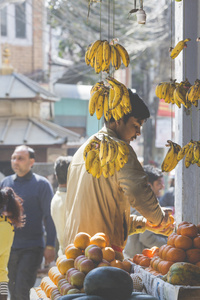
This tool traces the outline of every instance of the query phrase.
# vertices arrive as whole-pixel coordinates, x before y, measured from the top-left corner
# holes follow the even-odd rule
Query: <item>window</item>
[[[7,7],[4,7],[4,8],[0,10],[1,14],[0,13],[1,27],[1,36],[7,36]]]
[[[21,4],[16,4],[15,7],[15,28],[16,38],[26,38],[26,4],[25,2]]]

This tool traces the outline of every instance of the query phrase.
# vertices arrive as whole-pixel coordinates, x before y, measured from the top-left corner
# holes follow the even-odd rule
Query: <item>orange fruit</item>
[[[77,234],[76,235],[74,239],[74,246],[83,250],[90,244],[90,240],[91,236],[88,234],[84,232],[80,232]]]
[[[65,275],[63,275],[59,272],[55,274],[54,273],[52,280],[57,287],[57,285],[59,280],[61,279],[65,279]]]
[[[68,258],[61,260],[58,264],[58,268],[59,272],[63,275],[67,273],[65,272],[69,271],[67,270],[74,267],[74,259],[70,258],[66,259]]]
[[[102,232],[98,232],[100,233],[96,233],[95,236],[99,236],[103,237],[106,241],[106,246],[109,246],[110,244],[110,240],[107,234],[106,234]]]
[[[132,265],[130,261],[126,260],[124,260],[123,262],[122,260],[123,268],[123,269],[129,273],[131,272]]]
[[[66,250],[65,249],[65,254],[68,259],[70,258],[74,259],[80,255],[81,255],[83,254],[81,249],[78,248],[74,246],[71,247]]]
[[[63,259],[66,259],[66,255],[62,255],[58,257],[56,261],[56,266],[57,266],[59,262]]]
[[[106,246],[106,241],[104,237],[97,235],[93,235],[95,236],[91,237],[90,242],[90,244],[96,245],[100,247],[101,248],[105,248]]]
[[[110,266],[118,268],[123,269],[123,263],[119,260],[114,259],[114,260],[110,262]]]
[[[104,247],[106,248],[102,248],[103,258],[104,259],[108,261],[109,262],[110,262],[115,259],[115,250],[114,252],[113,248],[109,247]]]

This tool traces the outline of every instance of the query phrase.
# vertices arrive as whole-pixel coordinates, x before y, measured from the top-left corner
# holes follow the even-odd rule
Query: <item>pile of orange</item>
[[[166,275],[169,269],[172,265],[177,262],[188,262],[196,265],[200,267],[200,223],[197,226],[189,222],[184,221],[178,225],[177,232],[172,233],[168,238],[167,243],[159,248],[155,249],[154,254],[151,249],[144,249],[142,254],[136,254],[133,258],[133,262],[142,266],[146,268],[144,269],[155,275]]]
[[[127,260],[122,261],[116,258],[116,253],[110,245],[109,237],[104,233],[97,233],[92,236],[84,232],[79,232],[75,237],[73,243],[69,244],[65,249],[65,254],[58,257],[56,261],[56,266],[51,267],[48,273],[48,276],[43,278],[39,287],[35,289],[38,296],[42,295],[48,298],[56,300],[61,296],[68,294],[84,292],[83,288],[83,284],[78,286],[71,283],[73,274],[79,273],[78,277],[82,275],[83,281],[86,274],[80,270],[80,263],[86,261],[85,250],[88,246],[93,245],[101,250],[103,259],[97,264],[94,263],[94,267],[107,266],[111,266],[122,269],[130,273],[132,264]]]

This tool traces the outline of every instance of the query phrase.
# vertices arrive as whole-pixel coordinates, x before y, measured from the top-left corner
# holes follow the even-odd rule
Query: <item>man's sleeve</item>
[[[51,201],[53,197],[53,190],[49,182],[47,180],[46,182],[44,181],[42,185],[40,190],[41,196],[41,203],[44,221],[45,228],[46,232],[46,245],[55,246],[56,235],[56,231],[55,227],[50,211]]]
[[[131,206],[135,208],[139,213],[155,225],[159,225],[161,223],[164,216],[164,213],[160,206],[158,201],[150,186],[148,185],[147,176],[137,158],[135,153],[131,148],[129,156],[128,161],[124,166],[118,173],[118,178],[119,184],[128,200]]]

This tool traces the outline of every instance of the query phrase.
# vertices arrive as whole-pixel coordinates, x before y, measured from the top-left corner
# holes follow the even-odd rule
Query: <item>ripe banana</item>
[[[116,69],[114,70],[118,70],[120,68],[121,64],[121,57],[119,53],[119,52],[115,46],[116,45],[111,45],[111,62],[112,66]]]
[[[109,108],[108,101],[108,95],[106,92],[104,95],[104,116],[107,122],[108,121],[109,121],[112,116],[111,111]]]
[[[109,169],[108,164],[104,164],[106,165],[102,166],[102,173],[105,178],[108,178],[109,173]]]
[[[96,51],[95,58],[95,62],[94,67],[95,71],[97,74],[102,70],[103,58],[103,41],[101,41]]]
[[[119,151],[118,150],[117,160],[120,167],[121,168],[123,168],[125,164],[124,157],[124,155]]]
[[[175,143],[170,140],[167,141],[167,143],[169,144],[165,145],[170,147],[167,153],[161,166],[162,171],[165,172],[169,172],[173,170],[176,166],[178,162],[177,155],[181,148],[180,145],[179,145]]]
[[[92,94],[89,100],[89,112],[92,117],[95,111],[97,102],[99,97],[104,91],[104,90],[102,87],[100,88]]]
[[[91,174],[92,174],[93,177],[96,177],[98,173],[98,177],[99,176],[101,168],[99,157],[99,155],[97,151],[96,154],[93,160],[92,159],[92,163],[90,168],[88,172]]]
[[[95,157],[96,157],[97,151],[92,149],[93,150],[90,150],[87,154],[86,160],[85,163],[86,171],[89,172],[92,166],[92,163]]]
[[[196,162],[198,162],[200,159],[200,146],[199,142],[194,142],[193,153],[195,161]]]
[[[194,85],[191,86],[187,92],[187,99],[191,102],[193,103],[199,99],[200,99],[200,80],[196,79]]]
[[[119,140],[117,144],[118,146],[118,150],[124,155],[128,155],[129,153],[129,148],[128,143],[127,145],[124,141],[120,140],[120,142]]]
[[[108,73],[109,73],[109,69],[111,58],[111,48],[109,43],[106,39],[103,43],[103,58],[102,71],[104,71]]]
[[[112,176],[115,174],[115,161],[111,162],[110,163],[109,161],[108,166],[109,175]]]
[[[117,49],[121,57],[122,61],[125,66],[125,67],[129,67],[128,66],[130,62],[130,58],[129,55],[127,51],[121,44],[117,43],[118,44],[115,44],[116,49]]]
[[[159,83],[156,87],[155,91],[155,95],[160,99],[162,99],[162,94],[163,82]]]
[[[97,41],[93,42],[89,49],[88,58],[89,61],[91,62],[95,55],[99,45],[100,45],[102,41],[100,40],[95,40]]]
[[[103,114],[104,108],[104,95],[102,94],[100,94],[97,100],[96,107],[96,115],[98,120],[100,120]]]
[[[190,41],[192,39],[188,38],[184,40],[178,42],[174,49],[171,51],[171,55],[170,55],[172,59],[176,58],[183,49],[184,48],[188,47],[187,46],[186,42]]]
[[[100,145],[100,141],[101,142],[97,137],[93,137],[95,138],[92,138],[86,146],[83,153],[84,160],[86,160],[87,155],[89,151],[93,149],[97,149]]]
[[[193,144],[189,149],[185,157],[185,167],[188,168],[191,164],[194,158],[193,153]]]
[[[122,84],[115,79],[111,77],[109,77],[105,80],[107,80],[109,84],[113,87],[114,91],[114,98],[110,104],[110,100],[109,103],[110,109],[114,109],[122,100],[123,92]]]
[[[106,142],[107,140],[108,150],[108,154],[106,158],[106,163],[111,162],[112,162],[116,159],[118,152],[117,142],[114,141],[114,140],[107,136],[105,136]]]
[[[103,138],[100,144],[100,150],[99,155],[101,167],[102,167],[106,164],[106,160],[108,153],[108,148],[107,141],[105,139],[105,135],[103,135]]]
[[[181,148],[179,152],[178,151],[177,160],[179,160],[183,159],[183,158],[187,153],[190,147],[190,143],[189,143],[187,144]]]
[[[98,82],[92,87],[90,91],[90,95],[94,94],[92,93],[96,91],[101,87],[104,87],[104,83],[105,82],[101,81],[99,82]]]

